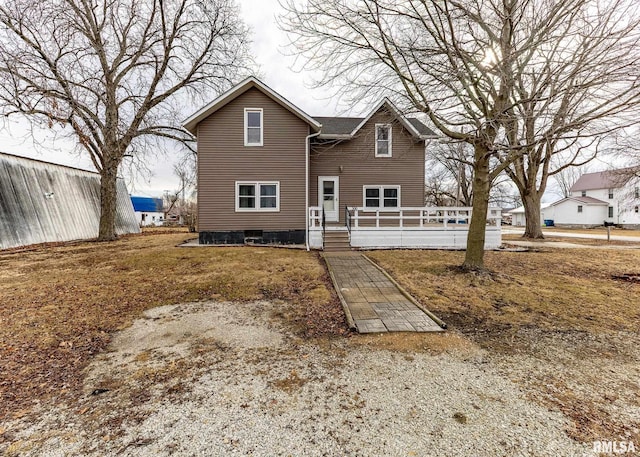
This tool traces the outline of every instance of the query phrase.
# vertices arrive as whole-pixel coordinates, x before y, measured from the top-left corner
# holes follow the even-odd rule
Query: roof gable
[[[413,136],[420,139],[435,138],[436,134],[432,131],[418,119],[408,118],[402,114],[388,98],[384,98],[372,109],[366,117],[315,117],[322,125],[321,132],[319,136],[320,139],[352,139],[371,119],[374,115],[384,108],[393,117]]]
[[[183,127],[192,134],[196,136],[198,124],[211,115],[252,88],[255,88],[308,124],[317,133],[321,127],[320,123],[263,83],[254,77],[249,77],[202,108],[187,119],[183,121]]]
[[[582,204],[589,205],[604,205],[608,206],[609,204],[607,202],[591,197],[587,196],[583,197],[567,197],[551,204],[551,206],[556,206],[563,203],[567,201],[575,201]]]

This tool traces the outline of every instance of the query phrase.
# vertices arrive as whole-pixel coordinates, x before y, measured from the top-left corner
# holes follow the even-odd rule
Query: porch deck
[[[372,249],[391,248],[466,249],[468,231],[473,209],[469,207],[441,207],[405,208],[374,210],[358,207],[346,207],[344,215],[345,224],[338,226],[334,223],[328,224],[324,221],[322,207],[310,207],[309,212],[309,238],[310,246],[316,249],[322,249],[325,231],[330,230],[346,230],[349,234],[350,246],[354,248]],[[490,208],[487,219],[485,249],[495,249],[501,245],[501,208]]]

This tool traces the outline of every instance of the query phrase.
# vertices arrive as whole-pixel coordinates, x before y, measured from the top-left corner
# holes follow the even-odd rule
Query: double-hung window
[[[391,124],[375,124],[375,157],[392,157],[392,128]]]
[[[263,146],[263,110],[260,108],[244,108],[244,123],[245,127],[244,132],[244,146]]]
[[[400,186],[393,185],[395,186],[364,186],[364,205],[365,209],[375,210],[384,209],[396,209],[400,207]]]
[[[236,212],[249,211],[270,211],[275,212],[279,211],[279,182],[243,182],[238,181],[236,184]]]

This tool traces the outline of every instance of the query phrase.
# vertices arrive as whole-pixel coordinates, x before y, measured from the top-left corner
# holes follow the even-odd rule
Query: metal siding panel
[[[312,148],[310,168],[310,206],[316,206],[318,202],[318,176],[340,176],[340,222],[344,223],[344,205],[361,207],[363,203],[363,185],[401,185],[401,207],[420,207],[424,205],[425,159],[425,150],[424,141],[417,142],[392,116],[382,110],[369,120],[354,139],[342,142],[329,147],[315,144]],[[392,157],[388,158],[375,157],[375,134],[374,129],[376,123],[389,123],[393,124],[392,141]],[[341,173],[339,166],[344,166]]]
[[[96,238],[98,234],[100,211],[100,176],[95,173],[9,155],[0,154],[0,249],[42,243]],[[124,181],[119,180],[117,186],[117,205],[116,230],[117,234],[140,233]],[[46,198],[45,194],[53,192],[53,198]]]
[[[198,223],[200,231],[253,230],[276,230],[305,229],[305,139],[308,132],[308,125],[255,88],[248,91],[200,123],[198,127]],[[235,212],[235,181],[280,181],[280,212]],[[263,108],[264,147],[244,147],[244,108]]]

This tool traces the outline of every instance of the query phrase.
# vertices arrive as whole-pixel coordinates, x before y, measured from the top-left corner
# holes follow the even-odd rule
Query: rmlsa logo
[[[597,453],[622,454],[631,453],[635,453],[636,449],[634,443],[631,441],[595,441],[593,444],[593,451]]]

